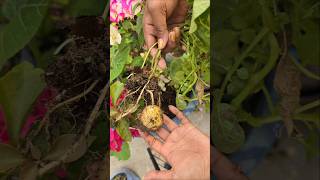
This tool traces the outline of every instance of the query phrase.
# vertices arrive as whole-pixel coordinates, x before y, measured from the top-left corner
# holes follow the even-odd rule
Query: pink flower
[[[66,170],[62,168],[60,168],[55,171],[55,175],[60,178],[66,178],[68,175]]]
[[[110,128],[110,148],[112,151],[119,152],[121,151],[122,147],[123,140],[122,139],[118,133],[115,129]]]
[[[140,137],[140,133],[139,133],[138,129],[134,128],[132,128],[130,127],[129,129],[133,137]]]
[[[9,138],[7,130],[5,123],[5,117],[2,109],[0,105],[0,143],[7,143],[9,142]]]
[[[113,22],[118,23],[122,21],[126,18],[131,18],[131,19],[140,12],[141,12],[142,0],[111,0],[110,3],[110,21]]]
[[[32,112],[28,117],[25,124],[23,126],[21,130],[21,137],[24,138],[28,133],[32,126],[37,120],[41,120],[45,115],[47,111],[47,106],[46,108],[47,103],[53,99],[57,94],[57,92],[51,88],[45,88],[38,98],[35,104],[34,108]]]
[[[116,106],[117,106],[124,100],[127,95],[127,91],[125,88],[121,93],[119,97],[116,102]],[[113,108],[114,106],[112,102],[112,98],[110,95],[110,107]]]
[[[27,135],[30,129],[35,122],[35,121],[39,120],[43,118],[47,110],[46,106],[48,102],[52,100],[57,94],[57,92],[51,88],[47,88],[43,90],[43,91],[39,96],[35,103],[34,107],[31,113],[27,118],[20,132],[20,136],[23,138]],[[0,142],[7,143],[9,142],[8,132],[6,128],[5,121],[5,117],[4,113],[0,107]]]

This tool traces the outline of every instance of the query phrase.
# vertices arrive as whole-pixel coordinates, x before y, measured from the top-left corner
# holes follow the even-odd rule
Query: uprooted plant
[[[91,9],[83,11],[82,6],[88,6],[85,1],[65,3],[41,1],[34,0],[31,7],[28,0],[22,4],[16,4],[12,1],[7,1],[4,5],[3,9],[7,16],[17,13],[16,17],[6,16],[9,23],[5,25],[5,30],[0,32],[2,36],[13,36],[6,34],[13,32],[17,34],[26,33],[24,37],[18,36],[8,42],[8,47],[1,47],[1,49],[10,49],[10,51],[0,52],[0,61],[2,66],[3,58],[12,57],[2,69],[0,80],[0,103],[3,109],[0,109],[0,157],[7,159],[0,162],[0,178],[36,179],[40,177],[45,179],[55,177],[71,179],[83,179],[94,177],[103,179],[107,177],[108,169],[106,156],[108,141],[107,104],[106,100],[109,89],[109,74],[107,70],[109,66],[109,49],[108,45],[109,31],[105,21],[99,16],[104,9],[108,9],[104,0],[94,5],[90,4]],[[10,62],[19,62],[21,53],[29,56],[21,56],[21,59],[32,57],[31,62],[21,62],[16,65]],[[17,7],[18,12],[9,12],[12,6]],[[3,131],[2,127],[3,119],[7,128]],[[7,134],[8,138],[3,138],[2,134]],[[13,57],[12,50],[18,55]],[[96,14],[93,16],[83,16],[89,14]],[[26,46],[23,50],[17,48]],[[82,16],[77,19],[73,16]],[[50,11],[46,14],[48,7]]]
[[[130,132],[135,128],[139,128],[151,131],[157,130],[162,124],[162,114],[164,113],[172,118],[174,117],[169,110],[168,106],[171,105],[177,106],[180,110],[186,109],[189,103],[197,101],[199,110],[203,110],[208,109],[209,105],[210,72],[209,67],[209,45],[210,33],[209,29],[210,23],[209,11],[210,1],[206,0],[204,4],[200,4],[196,1],[190,1],[190,12],[185,23],[180,27],[181,33],[181,39],[177,43],[177,48],[170,53],[164,53],[159,50],[152,57],[150,54],[152,48],[157,49],[157,42],[149,49],[144,49],[144,37],[142,31],[142,25],[143,11],[135,11],[134,15],[129,15],[120,20],[115,17],[122,17],[123,13],[117,11],[117,9],[112,10],[111,18],[110,33],[111,54],[110,63],[110,79],[111,83],[110,90],[110,121],[112,134],[110,138],[111,148],[111,155],[116,157],[121,160],[127,160],[130,156],[129,143],[134,136]],[[168,66],[165,70],[158,68],[158,63],[161,57],[167,61]],[[132,8],[141,10],[144,4],[140,2]]]

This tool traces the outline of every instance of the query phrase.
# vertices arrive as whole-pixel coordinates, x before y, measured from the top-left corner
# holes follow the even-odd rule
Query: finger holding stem
[[[144,58],[143,65],[142,63],[141,70],[143,68],[149,55],[151,51],[158,43],[157,41],[156,43],[155,43],[151,46],[147,52],[147,53]]]

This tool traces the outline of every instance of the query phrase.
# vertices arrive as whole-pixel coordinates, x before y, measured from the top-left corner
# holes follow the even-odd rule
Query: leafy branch
[[[261,30],[251,43],[243,53],[237,58],[235,62],[231,68],[228,72],[221,86],[221,90],[217,100],[219,101],[217,102],[221,102],[223,95],[228,83],[231,79],[232,75],[234,74],[241,64],[242,62],[254,48],[269,32],[269,29],[264,27]]]

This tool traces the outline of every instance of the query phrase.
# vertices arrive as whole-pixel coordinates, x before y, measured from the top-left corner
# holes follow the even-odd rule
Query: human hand
[[[143,23],[143,28],[145,40],[146,45],[148,49],[152,47],[158,41],[158,49],[163,49],[164,52],[168,52],[175,48],[180,38],[180,30],[179,25],[184,22],[187,14],[188,9],[188,5],[186,0],[147,0],[144,12]],[[165,59],[161,58],[158,65],[162,69],[166,69],[166,64]],[[151,55],[154,56],[156,55],[156,48],[151,49]]]
[[[240,167],[234,164],[225,156],[214,147],[212,145],[210,149],[211,157],[210,155],[211,161],[211,166],[210,164],[212,174],[214,174],[218,180],[248,180],[248,177],[245,176],[242,171]]]
[[[210,143],[209,138],[194,126],[183,114],[183,113],[173,106],[169,106],[170,111],[175,114],[177,118],[181,120],[181,125],[178,125],[167,116],[163,115],[164,122],[168,128],[172,132],[168,132],[165,128],[160,128],[157,133],[163,142],[160,141],[154,137],[145,132],[141,133],[143,137],[150,146],[150,147],[156,151],[165,158],[168,163],[172,166],[172,169],[167,171],[151,171],[143,178],[148,179],[177,179],[181,180],[188,179],[210,179]]]

